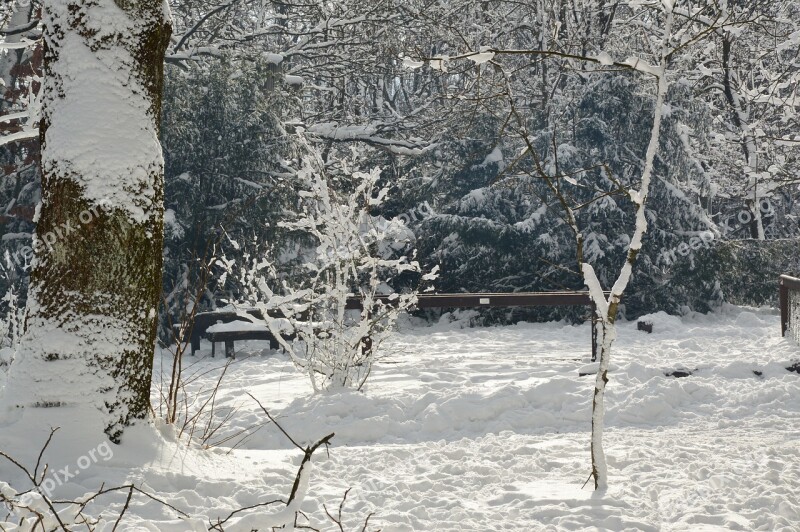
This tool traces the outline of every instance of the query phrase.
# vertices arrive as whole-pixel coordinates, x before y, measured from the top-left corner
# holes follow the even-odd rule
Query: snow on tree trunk
[[[163,226],[163,159],[158,138],[164,55],[171,31],[170,13],[163,0],[53,0],[44,2],[45,74],[41,124],[43,189],[35,239],[36,260],[31,273],[27,330],[13,365],[6,402],[21,407],[89,406],[112,441],[119,441],[125,426],[147,416],[161,281]]]
[[[672,5],[665,1],[666,22],[659,67],[639,67],[639,69],[654,75],[657,81],[657,92],[652,127],[639,190],[629,190],[628,194],[636,209],[635,225],[625,262],[607,299],[602,289],[599,279],[591,265],[585,263],[581,264],[584,281],[589,290],[591,298],[595,304],[598,317],[598,342],[600,351],[593,398],[591,448],[592,470],[596,489],[606,489],[608,485],[607,463],[603,446],[603,433],[605,409],[604,396],[607,383],[611,349],[616,336],[616,318],[620,302],[630,280],[637,257],[641,250],[642,242],[648,226],[645,209],[650,187],[654,164],[660,140],[664,104],[667,91],[666,69],[667,65],[667,49],[672,26]]]

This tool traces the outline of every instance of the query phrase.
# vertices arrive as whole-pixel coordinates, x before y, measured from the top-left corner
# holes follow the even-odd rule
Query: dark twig
[[[25,473],[36,489],[40,484],[36,478],[36,471],[35,469],[33,475],[27,468],[4,452],[0,450],[0,456],[4,458],[13,464],[18,468]],[[42,500],[44,500],[62,530],[67,531],[66,525],[62,521],[51,500],[46,496],[42,496]],[[54,433],[59,428],[53,429],[51,427],[51,432],[39,455],[39,460],[37,460],[37,470],[42,456],[50,442]],[[40,522],[42,517],[42,516],[37,512]]]
[[[334,437],[335,433],[331,433],[320,440],[312,446],[305,449],[305,454],[299,468],[288,502],[291,503],[294,499],[296,497],[302,475],[303,469],[307,463],[311,460],[314,453],[320,446],[325,445],[326,447],[330,444],[330,440]]]
[[[292,443],[296,447],[302,451],[306,452],[306,449],[304,448],[294,440],[272,416],[264,406],[251,394],[247,391],[247,395],[251,397],[259,406],[265,414]]]
[[[50,443],[56,431],[60,429],[60,427],[54,427],[56,428],[51,428],[51,432],[47,439],[38,456],[35,468],[33,474],[34,479],[36,479],[43,455]],[[45,468],[42,474],[42,482],[46,473],[47,468],[47,464],[45,464]]]
[[[255,397],[248,392],[247,394],[256,402],[265,414],[292,443],[296,447],[304,452],[303,458],[297,472],[288,500],[279,499],[261,503],[246,507],[240,508],[231,512],[223,519],[218,519],[214,522],[210,522],[210,528],[221,532],[224,530],[223,525],[236,515],[245,511],[278,503],[284,503],[287,507],[293,502],[297,495],[304,468],[308,462],[312,459],[314,452],[322,445],[328,446],[335,433],[332,433],[323,438],[313,445],[305,448],[298,444]],[[298,527],[299,528],[314,529],[308,526]],[[295,514],[295,525],[297,517]]]
[[[341,532],[344,532],[342,521],[342,510],[347,498],[347,496],[351,489],[349,487],[345,492],[343,497],[338,507],[337,517],[334,517],[329,511],[326,505],[323,504],[323,508],[326,514],[330,520],[336,524]]]
[[[127,497],[123,507],[112,529],[112,532],[116,531],[118,526],[121,521],[123,516],[128,509],[133,494],[133,490],[131,486],[131,489],[129,489]]]
[[[282,503],[286,504],[286,501],[281,499],[277,499],[266,502],[260,503],[249,506],[240,508],[233,511],[224,519],[217,519],[217,521],[211,525],[211,529],[221,531],[223,530],[222,525],[223,525],[237,514],[246,511],[261,507],[267,506],[278,503]]]
[[[368,529],[367,529],[369,522],[370,518],[375,514],[373,513],[369,513],[366,518],[361,532],[367,532]],[[380,532],[380,530],[376,531],[379,532]]]
[[[146,492],[132,484],[128,484],[112,488],[102,488],[90,497],[81,501],[80,506],[82,510],[91,502],[101,496],[113,492],[127,490],[138,493],[174,511],[185,518],[189,518],[190,515],[180,510],[174,506],[155,496]],[[53,501],[57,503],[74,503],[74,501]]]

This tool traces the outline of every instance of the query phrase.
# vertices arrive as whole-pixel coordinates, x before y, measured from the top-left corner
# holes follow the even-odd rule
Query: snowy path
[[[169,445],[132,446],[62,488],[65,496],[77,496],[101,484],[133,481],[194,516],[219,517],[238,507],[286,495],[300,456],[245,394],[248,391],[264,403],[296,439],[306,443],[335,431],[331,455],[317,454],[309,499],[303,504],[318,529],[333,530],[320,505],[336,508],[345,490],[352,487],[344,512],[345,530],[360,530],[365,516],[373,511],[370,530],[398,531],[683,530],[800,530],[800,375],[783,369],[800,358],[800,348],[779,337],[778,317],[773,311],[729,308],[724,313],[680,319],[657,314],[652,335],[636,331],[635,323],[622,324],[609,383],[606,443],[611,487],[604,495],[580,488],[589,475],[589,420],[593,377],[577,376],[589,353],[589,327],[551,323],[462,330],[457,323],[409,329],[392,337],[389,354],[375,372],[366,393],[311,394],[310,386],[283,355],[261,351],[262,343],[245,344],[223,380],[215,412],[232,418],[210,441],[220,441],[246,428],[262,426],[243,441],[235,439],[207,452],[179,451]],[[186,531],[190,524],[152,501],[134,499],[125,521],[126,529]],[[226,361],[203,356],[187,360],[191,394],[208,397]],[[678,369],[695,371],[687,378],[665,377],[664,372]],[[130,466],[149,460],[145,468]]]
[[[778,337],[778,317],[772,312],[730,308],[726,313],[683,319],[658,315],[652,336],[635,330],[635,323],[623,324],[610,381],[607,444],[612,488],[603,497],[579,489],[588,476],[588,436],[592,377],[577,377],[589,347],[589,328],[554,324],[522,324],[513,327],[466,329],[447,324],[407,331],[393,338],[390,355],[376,372],[367,392],[311,396],[307,385],[283,356],[256,357],[233,364],[225,381],[226,392],[219,405],[239,407],[231,429],[258,423],[264,418],[243,395],[247,389],[281,416],[289,433],[308,441],[332,431],[337,432],[329,458],[321,457],[314,474],[315,497],[306,505],[312,513],[321,501],[333,506],[346,488],[353,488],[344,514],[353,530],[368,512],[377,512],[371,523],[389,530],[577,530],[594,526],[610,530],[799,530],[800,516],[800,376],[784,369],[800,350]],[[284,438],[271,427],[264,427],[242,444],[241,455],[259,461],[275,449],[289,449]],[[681,379],[664,377],[665,370],[692,369],[695,375]],[[205,359],[198,366],[220,365],[222,361]]]

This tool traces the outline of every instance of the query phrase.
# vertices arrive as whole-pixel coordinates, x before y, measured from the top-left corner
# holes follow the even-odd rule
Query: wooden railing
[[[792,316],[798,317],[800,313],[800,279],[786,275],[781,275],[779,279],[779,304],[781,316],[781,332],[782,336],[786,336],[787,331],[791,331],[794,338],[800,343],[800,323],[792,323]]]
[[[416,308],[454,308],[536,306],[556,306],[591,305],[591,300],[588,292],[528,292],[506,293],[457,293],[435,294],[418,294]],[[360,298],[349,298],[346,309],[361,309]],[[377,298],[389,301],[388,295]]]
[[[597,334],[595,306],[586,290],[575,292],[527,292],[505,293],[457,293],[435,294],[418,294],[416,308],[487,308],[510,307],[557,306],[591,306],[591,361],[597,361]],[[361,299],[353,297],[347,300],[346,309],[361,309]],[[385,301],[389,301],[389,297],[381,297]]]

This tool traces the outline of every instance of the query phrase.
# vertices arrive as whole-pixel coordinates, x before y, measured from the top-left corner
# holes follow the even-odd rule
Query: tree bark
[[[162,92],[164,55],[171,31],[170,15],[162,0],[51,0],[44,3],[45,77],[41,126],[42,156],[42,198],[34,243],[36,260],[31,272],[27,326],[22,346],[12,366],[9,398],[21,407],[89,406],[87,415],[99,416],[108,438],[118,443],[125,427],[148,416],[162,270],[163,219],[163,161],[158,136]]]
[[[746,199],[745,204],[752,214],[752,221],[749,225],[751,239],[765,240],[765,234],[759,205],[757,169],[758,171],[758,159],[757,146],[748,122],[749,114],[746,110],[737,91],[733,86],[731,59],[733,37],[726,32],[722,39],[723,90],[726,100],[730,106],[733,124],[742,131],[741,147],[743,151],[745,167],[744,172],[748,182],[746,187],[751,190],[752,198]]]

